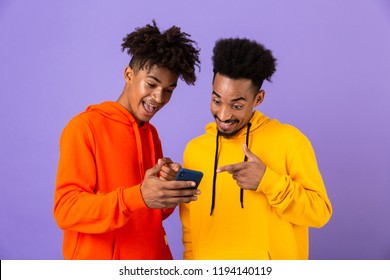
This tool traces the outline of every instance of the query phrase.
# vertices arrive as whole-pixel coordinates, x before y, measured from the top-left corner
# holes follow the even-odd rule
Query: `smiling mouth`
[[[226,130],[230,130],[232,127],[233,126],[237,123],[239,122],[235,120],[226,121],[222,121],[218,119],[217,120],[217,121],[221,129]]]
[[[146,101],[142,101],[144,109],[145,109],[147,113],[151,114],[153,113],[157,110],[157,106],[150,103]]]

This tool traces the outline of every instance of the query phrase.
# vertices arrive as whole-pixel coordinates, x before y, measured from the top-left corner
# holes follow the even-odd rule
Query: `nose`
[[[225,121],[229,120],[232,116],[231,112],[230,112],[229,108],[225,107],[222,107],[218,115],[218,117],[221,121]]]
[[[163,101],[163,91],[160,89],[156,89],[153,91],[152,98],[158,103],[162,103]]]

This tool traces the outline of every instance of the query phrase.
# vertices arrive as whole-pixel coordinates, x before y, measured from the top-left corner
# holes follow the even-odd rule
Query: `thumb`
[[[157,163],[151,168],[146,171],[145,173],[145,177],[153,176],[157,176],[157,175],[161,170],[163,166],[163,161],[160,159],[158,159]]]
[[[259,161],[259,158],[254,154],[250,151],[246,144],[243,144],[242,146],[244,153],[247,157],[249,161]]]

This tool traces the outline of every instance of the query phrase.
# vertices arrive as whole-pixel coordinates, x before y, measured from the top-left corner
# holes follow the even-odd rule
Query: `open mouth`
[[[142,101],[143,106],[146,112],[150,114],[152,114],[157,110],[157,106],[152,104],[153,103],[150,103],[146,101]]]
[[[234,121],[220,121],[218,118],[218,124],[220,128],[220,129],[229,131],[230,129],[231,131],[232,127],[239,121],[232,120]]]

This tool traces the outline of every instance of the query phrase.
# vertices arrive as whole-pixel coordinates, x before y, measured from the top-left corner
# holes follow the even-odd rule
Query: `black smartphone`
[[[202,172],[188,169],[183,168],[179,170],[176,176],[176,180],[179,181],[194,181],[196,184],[197,185],[191,188],[194,189],[198,188],[200,182],[203,176],[203,174]]]

